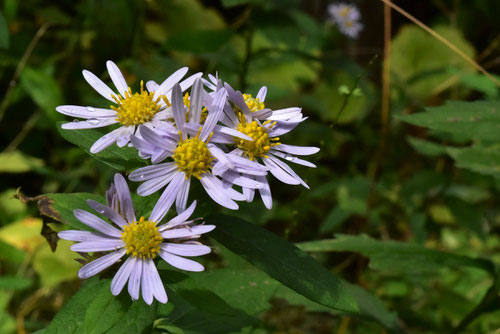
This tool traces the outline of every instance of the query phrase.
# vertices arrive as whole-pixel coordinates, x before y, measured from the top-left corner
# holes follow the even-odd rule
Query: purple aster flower
[[[306,119],[303,116],[300,108],[289,108],[272,111],[266,108],[264,103],[267,90],[266,87],[261,88],[256,98],[235,90],[226,83],[225,88],[228,94],[231,109],[225,108],[226,117],[220,120],[224,125],[234,129],[252,138],[252,142],[242,138],[234,138],[233,142],[237,147],[227,155],[236,156],[246,159],[250,162],[261,161],[276,178],[287,184],[296,185],[301,184],[309,189],[307,184],[290,168],[286,162],[290,162],[310,167],[317,167],[313,164],[296,156],[309,155],[319,152],[319,147],[305,147],[283,144],[279,137],[289,132]],[[250,188],[243,186],[243,192],[247,201],[252,201],[257,188],[265,205],[269,210],[272,206],[272,200],[270,188],[265,175],[255,175],[251,178],[265,186],[261,187]],[[223,176],[226,172],[233,174],[232,170],[219,170]],[[218,168],[217,164],[214,169]]]
[[[340,32],[347,36],[351,38],[357,38],[360,32],[363,28],[363,26],[360,22],[361,16],[358,8],[351,4],[341,3],[337,3],[328,5],[328,11],[330,15],[329,20],[333,23],[338,25]]]
[[[245,196],[232,188],[234,184],[253,189],[263,186],[260,182],[245,175],[266,176],[267,168],[237,156],[229,156],[219,147],[214,144],[233,144],[235,137],[251,141],[252,138],[233,129],[221,126],[217,124],[223,112],[223,108],[226,104],[227,95],[224,89],[220,89],[217,93],[210,95],[203,90],[201,80],[197,79],[194,83],[188,109],[181,93],[179,85],[174,86],[172,94],[172,110],[175,123],[164,122],[159,126],[154,128],[142,126],[139,131],[140,136],[133,136],[132,140],[143,156],[151,156],[152,162],[159,162],[165,157],[170,157],[173,161],[158,164],[140,168],[129,174],[129,179],[133,181],[143,181],[138,190],[139,195],[146,196],[166,187],[158,202],[170,206],[175,200],[177,212],[182,212],[186,206],[192,177],[199,180],[206,191],[215,202],[227,208],[235,210],[239,208],[235,200],[244,200]],[[233,174],[228,173],[220,179],[218,169],[230,169],[238,172]],[[208,111],[205,122],[201,122],[201,114],[204,105]]]
[[[63,239],[78,242],[70,248],[77,252],[110,252],[83,266],[78,273],[80,278],[85,279],[95,275],[119,261],[125,256],[129,255],[115,275],[111,283],[111,293],[117,296],[128,282],[128,291],[133,300],[138,300],[140,293],[147,304],[151,304],[154,298],[162,303],[166,303],[168,299],[157,269],[153,260],[158,256],[171,265],[182,270],[193,271],[203,271],[204,267],[197,262],[184,258],[203,255],[210,253],[210,248],[195,241],[202,234],[209,232],[216,227],[212,225],[194,224],[194,220],[188,220],[195,208],[197,202],[193,202],[187,210],[163,224],[159,224],[167,213],[169,207],[158,201],[147,221],[144,217],[136,218],[133,204],[127,183],[121,174],[115,174],[114,182],[107,194],[107,206],[92,200],[86,201],[92,209],[108,218],[110,223],[87,211],[78,209],[74,210],[75,217],[84,224],[93,229],[93,231],[70,230],[59,232],[58,236]]]
[[[55,108],[58,112],[69,116],[86,119],[85,121],[76,121],[63,124],[62,129],[80,129],[99,128],[118,123],[120,127],[111,131],[96,141],[90,149],[90,153],[98,153],[116,142],[120,148],[130,143],[130,136],[134,134],[139,125],[149,125],[153,126],[160,121],[169,117],[169,98],[172,87],[180,81],[188,71],[187,67],[181,68],[168,77],[162,84],[149,91],[145,90],[141,81],[140,91],[135,93],[128,86],[121,72],[115,63],[111,61],[106,61],[108,72],[118,92],[118,94],[91,72],[84,70],[83,75],[86,81],[102,96],[115,104],[108,109],[70,105],[65,105]],[[189,88],[196,78],[200,77],[203,73],[198,73],[189,77],[180,83],[183,89]]]

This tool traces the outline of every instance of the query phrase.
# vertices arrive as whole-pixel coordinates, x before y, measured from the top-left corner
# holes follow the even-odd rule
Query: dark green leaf
[[[500,176],[500,152],[495,148],[489,148],[481,146],[471,146],[473,147],[459,148],[448,148],[447,152],[456,162],[457,167],[468,169],[481,174],[488,175]]]
[[[449,253],[442,252],[426,248],[421,245],[391,241],[378,241],[366,236],[337,235],[337,239],[330,239],[300,243],[298,246],[305,251],[316,252],[358,252],[370,258],[370,266],[375,269],[381,270],[407,272],[409,273],[430,272],[434,272],[444,267],[473,267],[481,269],[493,274],[494,272],[494,267],[492,263],[485,259],[475,258]]]
[[[239,255],[277,280],[312,300],[329,307],[340,310],[354,313],[359,312],[358,306],[352,296],[347,292],[345,287],[336,276],[332,274],[311,257],[291,244],[260,227],[231,216],[213,215],[206,219],[207,223],[218,226],[210,235],[230,250]]]
[[[500,125],[500,102],[496,101],[481,101],[471,102],[449,101],[443,106],[427,108],[427,111],[409,115],[396,115],[395,117],[411,124],[445,132],[461,134],[470,140],[485,140],[498,142],[500,138],[499,123]]]
[[[72,143],[77,145],[83,149],[90,155],[121,172],[131,170],[144,164],[144,160],[139,159],[136,148],[125,147],[120,148],[114,144],[97,154],[90,153],[90,148],[94,143],[96,141],[110,131],[112,131],[108,128],[104,129],[65,130],[60,127],[65,122],[58,122],[57,127],[60,134],[67,140]]]
[[[425,140],[413,137],[408,137],[407,139],[410,145],[418,152],[423,155],[433,157],[447,154],[446,153],[446,146],[441,145]]]
[[[91,333],[95,334],[102,333],[136,333],[149,332],[152,326],[156,313],[156,303],[150,306],[146,305],[142,300],[132,302],[130,297],[125,291],[119,296],[113,296],[110,291],[110,280],[101,280],[94,278],[87,281],[79,291],[65,304],[61,310],[55,317],[47,329],[45,334],[52,334]]]

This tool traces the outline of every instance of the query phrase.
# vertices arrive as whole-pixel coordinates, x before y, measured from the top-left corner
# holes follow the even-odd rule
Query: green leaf
[[[159,266],[161,278],[166,285],[169,302],[173,303],[175,307],[173,311],[169,312],[167,316],[159,321],[162,328],[167,324],[175,326],[190,333],[226,333],[235,331],[255,323],[259,320],[250,316],[242,310],[233,307],[229,302],[235,300],[228,289],[219,288],[214,290],[222,291],[222,296],[208,289],[208,285],[216,285],[214,281],[208,276],[206,282],[204,279],[207,273],[203,273],[199,275],[190,273],[186,274],[177,271],[165,270],[167,266],[164,262],[160,262]],[[222,281],[219,275],[217,284],[226,282],[226,277]],[[239,298],[245,299],[244,295]]]
[[[53,334],[90,333],[94,334],[105,333],[140,333],[148,329],[150,330],[156,314],[156,303],[150,306],[146,305],[142,300],[132,302],[130,297],[126,291],[118,296],[113,296],[110,291],[110,279],[101,280],[94,278],[87,281],[83,286],[63,307],[53,320],[44,334]]]
[[[426,156],[434,157],[444,155],[446,155],[446,146],[434,143],[430,141],[425,140],[413,137],[408,137],[407,139],[410,145],[419,153]]]
[[[235,217],[222,215],[213,215],[206,218],[207,223],[218,226],[211,234],[212,237],[233,252],[239,255],[277,280],[314,301],[326,306],[343,311],[355,313],[359,312],[356,302],[337,277],[332,274],[311,257],[291,244],[260,227],[249,223]]]
[[[73,212],[74,209],[81,209],[89,211],[94,211],[87,205],[86,201],[90,199],[105,203],[103,196],[85,193],[60,194],[56,193],[54,194],[48,194],[44,196],[49,200],[38,202],[38,206],[41,213],[42,214],[56,220],[67,224],[79,230],[88,230],[92,231],[93,230],[75,218]]]
[[[6,20],[2,12],[0,12],[0,48],[3,49],[8,49],[9,47],[9,34],[8,25]]]
[[[468,73],[463,75],[460,79],[462,83],[465,86],[478,91],[482,92],[487,98],[492,99],[499,97],[499,89],[493,81],[481,73]],[[495,76],[497,80],[500,79],[500,77]]]
[[[164,48],[168,50],[185,51],[195,53],[216,52],[230,40],[233,34],[230,30],[191,30],[189,31],[184,31],[171,36],[167,41]]]
[[[4,242],[5,241],[0,240],[0,260],[13,263],[21,264],[24,260],[25,256],[25,252],[14,247],[9,244]]]
[[[67,140],[72,143],[77,145],[90,155],[101,161],[120,172],[129,171],[140,166],[144,165],[144,160],[140,159],[135,148],[126,147],[120,148],[114,144],[97,154],[90,153],[90,148],[94,143],[96,141],[107,133],[111,131],[109,128],[101,129],[68,130],[62,129],[60,125],[65,122],[58,122],[57,128],[60,134]]]
[[[47,115],[54,121],[62,119],[62,116],[55,109],[58,105],[62,104],[62,94],[58,84],[52,76],[47,74],[43,70],[25,67],[22,72],[20,81],[25,90],[40,108],[44,110]]]
[[[500,153],[497,148],[489,148],[481,146],[471,146],[473,147],[461,148],[448,148],[447,151],[450,156],[455,160],[457,167],[468,169],[481,174],[488,175],[492,175],[498,177],[500,176]]]
[[[437,251],[415,244],[390,241],[378,241],[366,236],[337,235],[337,239],[329,239],[300,243],[298,245],[302,250],[310,252],[358,252],[370,258],[370,267],[379,270],[386,270],[392,272],[397,271],[409,273],[431,272],[435,272],[444,267],[473,267],[484,270],[494,275],[494,267],[492,263],[486,259],[472,258],[465,256]]]
[[[30,287],[31,286],[33,282],[30,278],[14,276],[4,276],[0,277],[0,289],[13,290],[23,290]]]
[[[12,152],[4,152],[0,153],[0,173],[24,173],[43,166],[43,160],[29,156],[19,151],[14,151]]]
[[[325,219],[321,224],[319,229],[320,233],[326,233],[331,232],[338,228],[342,223],[348,219],[351,214],[351,213],[342,209],[338,207],[335,207],[330,211]]]
[[[437,87],[441,85],[448,79],[454,75],[450,71],[461,73],[470,73],[475,71],[474,67],[460,56],[438,40],[416,25],[406,25],[398,32],[393,41],[391,53],[391,70],[395,75],[398,83],[410,94],[421,99],[429,97]],[[472,45],[466,41],[460,31],[450,26],[436,26],[435,30],[468,56],[474,59],[475,51]]]
[[[483,215],[480,209],[476,205],[472,205],[458,198],[451,197],[446,199],[446,203],[452,214],[455,222],[459,225],[469,229],[474,232],[480,237],[485,240],[486,235],[485,226],[483,226]]]
[[[485,140],[497,142],[500,140],[500,133],[499,129],[500,119],[500,102],[496,101],[481,101],[471,102],[449,101],[443,106],[427,108],[425,112],[408,115],[396,115],[395,117],[411,124],[445,132],[461,134],[470,140]]]

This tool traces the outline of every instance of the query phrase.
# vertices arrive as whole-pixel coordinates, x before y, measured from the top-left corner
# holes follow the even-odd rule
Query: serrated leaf
[[[480,146],[471,146],[473,147],[459,148],[448,148],[447,153],[456,161],[456,167],[468,169],[481,174],[488,175],[492,175],[498,177],[500,176],[500,152],[495,148],[491,148]]]
[[[66,122],[58,122],[57,127],[60,134],[68,141],[82,148],[85,152],[120,172],[129,171],[145,164],[145,161],[139,158],[137,151],[135,148],[126,147],[120,148],[114,144],[97,154],[90,153],[90,147],[100,138],[110,131],[110,128],[100,129],[68,130],[62,129],[60,125]]]
[[[141,300],[133,302],[128,294],[124,292],[118,296],[113,296],[110,291],[110,279],[101,280],[94,278],[87,281],[83,286],[63,307],[55,317],[44,334],[57,334],[90,333],[94,334],[107,333],[139,333],[151,328],[156,314],[156,302],[149,307]]]
[[[86,201],[90,199],[105,203],[104,197],[103,196],[87,193],[80,193],[62,194],[57,193],[53,194],[48,194],[44,197],[48,200],[38,201],[38,206],[41,213],[42,214],[56,220],[67,224],[79,230],[93,230],[75,218],[73,212],[74,209],[82,209],[88,211],[94,211],[87,205]]]
[[[425,112],[408,115],[395,115],[396,118],[411,124],[445,132],[461,134],[470,140],[485,140],[498,142],[500,139],[500,102],[496,101],[481,101],[471,102],[449,101],[443,106],[427,108]]]
[[[336,309],[349,312],[357,313],[359,310],[356,302],[337,277],[332,274],[311,257],[293,245],[262,228],[235,217],[222,215],[213,215],[206,218],[207,223],[218,226],[210,235],[231,251],[239,255],[277,280],[310,299],[323,305]]]
[[[303,251],[318,252],[358,252],[370,258],[370,267],[379,270],[386,270],[392,272],[397,271],[409,273],[426,272],[435,272],[444,267],[473,267],[484,270],[492,274],[495,270],[493,265],[489,260],[478,258],[472,258],[465,256],[429,249],[417,244],[406,243],[391,241],[378,241],[366,236],[337,235],[337,239],[329,239],[300,243],[298,245]]]
[[[446,154],[446,146],[434,143],[430,141],[425,140],[413,137],[408,137],[407,139],[410,145],[419,153],[426,156],[434,157]]]

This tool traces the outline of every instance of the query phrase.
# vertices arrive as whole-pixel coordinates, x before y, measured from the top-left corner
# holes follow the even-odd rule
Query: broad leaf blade
[[[359,312],[357,304],[340,280],[311,257],[293,245],[260,227],[231,216],[219,215],[213,215],[206,218],[207,223],[218,226],[211,234],[212,237],[233,252],[239,255],[277,280],[310,299],[326,306],[343,311],[355,313]]]
[[[396,118],[415,125],[446,132],[459,134],[471,140],[487,140],[496,142],[500,140],[500,132],[498,126],[500,122],[500,102],[496,101],[483,101],[469,102],[449,101],[443,106],[429,108],[424,112],[408,115],[397,115]]]
[[[60,126],[66,122],[58,122],[57,127],[58,131],[66,140],[82,148],[85,152],[108,165],[119,172],[129,171],[138,167],[144,165],[144,161],[139,158],[135,148],[125,147],[121,148],[114,144],[97,154],[90,153],[90,147],[100,138],[110,131],[110,128],[98,129],[68,130],[62,129]]]
[[[493,274],[494,268],[492,263],[484,259],[476,259],[465,256],[449,253],[442,252],[426,248],[420,245],[414,244],[391,241],[378,241],[368,237],[364,236],[337,235],[337,239],[330,239],[301,243],[297,245],[303,250],[311,252],[342,252],[347,251],[354,252],[358,252],[370,258],[370,266],[374,269],[412,273],[419,272],[433,272],[445,267],[463,267],[465,266],[478,268]]]
[[[140,333],[151,328],[156,314],[156,302],[151,306],[146,305],[143,301],[132,302],[130,296],[125,292],[117,297],[112,295],[110,291],[110,279],[99,281],[96,277],[85,283],[81,289],[66,303],[50,324],[45,333],[48,334],[58,333],[56,334],[90,333],[96,334],[105,333]]]

